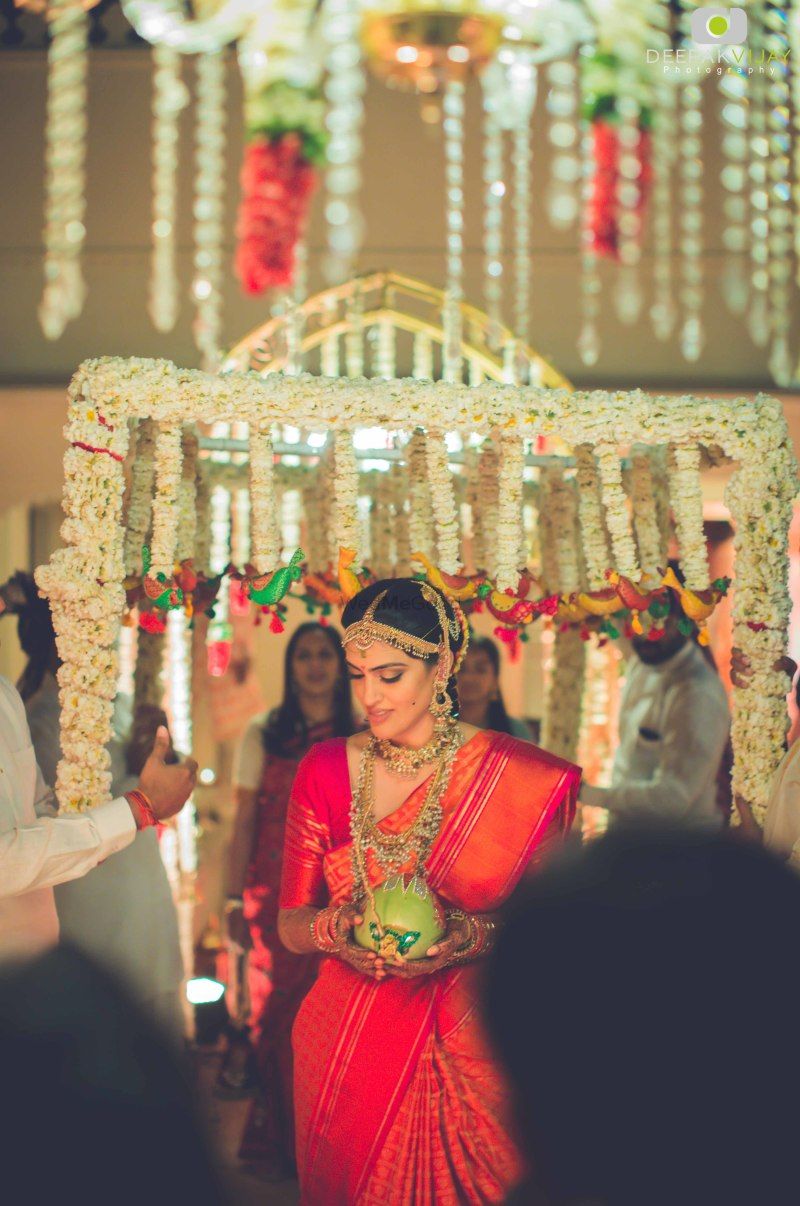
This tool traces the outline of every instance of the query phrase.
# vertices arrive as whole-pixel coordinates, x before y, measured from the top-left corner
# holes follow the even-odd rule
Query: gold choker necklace
[[[425,766],[442,758],[452,744],[455,734],[459,728],[457,719],[451,716],[435,721],[434,734],[422,747],[416,748],[396,744],[388,740],[373,738],[375,752],[384,762],[390,772],[401,777],[413,777]]]

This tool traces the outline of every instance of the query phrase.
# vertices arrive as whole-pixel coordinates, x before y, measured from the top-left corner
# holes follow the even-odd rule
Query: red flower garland
[[[294,270],[294,252],[305,226],[310,200],[317,181],[317,172],[304,156],[302,140],[296,133],[289,133],[276,140],[258,137],[246,145],[240,179],[242,194],[237,227],[236,271],[246,293],[259,294],[272,287],[284,287],[291,283]]]
[[[592,250],[598,255],[618,259],[619,231],[618,227],[619,207],[617,192],[619,176],[618,166],[620,154],[618,124],[597,117],[593,122],[595,171],[590,205],[589,222],[592,238]],[[652,179],[651,150],[651,137],[649,131],[640,128],[637,152],[641,167],[638,179],[639,195],[636,211],[641,221],[649,195]]]

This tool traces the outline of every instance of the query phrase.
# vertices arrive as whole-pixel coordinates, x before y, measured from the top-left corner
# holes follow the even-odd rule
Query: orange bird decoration
[[[463,602],[475,597],[478,592],[478,583],[463,575],[454,575],[446,573],[436,567],[424,553],[414,552],[411,556],[411,560],[422,565],[428,582],[437,589],[450,598]]]

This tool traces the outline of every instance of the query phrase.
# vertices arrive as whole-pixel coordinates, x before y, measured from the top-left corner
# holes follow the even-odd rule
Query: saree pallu
[[[314,743],[331,737],[332,725],[316,725],[309,730],[306,747],[284,757],[266,754],[257,795],[258,827],[244,892],[244,913],[250,929],[253,946],[248,959],[248,983],[251,1005],[250,1027],[262,1097],[252,1100],[239,1150],[240,1159],[266,1163],[277,1173],[288,1174],[294,1163],[294,1124],[291,1031],[299,1006],[316,979],[319,961],[315,955],[301,956],[288,952],[277,936],[277,917],[287,810],[301,755]]]
[[[297,1156],[303,1206],[480,1206],[500,1202],[524,1169],[510,1134],[505,1083],[486,1046],[479,1016],[481,964],[454,968],[407,981],[390,977],[378,984],[336,959],[325,959],[319,979],[301,1006],[293,1031]],[[459,750],[443,805],[443,824],[426,865],[428,882],[446,904],[473,912],[491,912],[500,907],[550,842],[559,840],[571,824],[580,777],[579,768],[506,735],[480,731]],[[301,764],[289,809],[281,900],[283,909],[350,900],[353,885],[349,825],[351,793],[345,741],[320,744]],[[426,782],[380,825],[388,832],[400,832],[411,823],[425,796]],[[372,884],[384,878],[374,861],[367,860]]]

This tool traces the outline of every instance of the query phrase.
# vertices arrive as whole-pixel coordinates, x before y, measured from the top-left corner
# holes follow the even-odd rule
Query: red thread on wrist
[[[141,790],[135,789],[124,794],[126,799],[135,803],[139,808],[142,820],[136,827],[141,830],[150,827],[158,827],[159,823],[154,813],[151,802]]]

